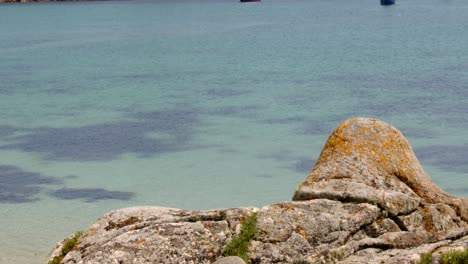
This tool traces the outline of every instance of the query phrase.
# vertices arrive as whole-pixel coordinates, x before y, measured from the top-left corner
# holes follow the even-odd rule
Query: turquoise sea
[[[41,262],[57,241],[70,234],[86,228],[107,211],[118,208],[139,205],[153,205],[194,209],[219,207],[260,206],[290,199],[297,184],[307,176],[331,130],[346,118],[359,116],[376,117],[394,125],[406,135],[427,171],[439,186],[452,194],[468,197],[468,0],[398,0],[395,6],[381,7],[378,0],[264,0],[260,3],[241,4],[234,0],[156,0],[23,4],[5,4],[0,6],[0,263],[32,264]]]

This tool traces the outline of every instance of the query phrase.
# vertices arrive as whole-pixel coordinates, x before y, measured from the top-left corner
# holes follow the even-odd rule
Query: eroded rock
[[[417,160],[409,144],[400,132],[390,125],[374,119],[359,118],[344,121],[332,134],[326,144],[316,165],[306,180],[299,185],[292,202],[284,202],[260,208],[242,208],[195,211],[157,207],[136,207],[117,210],[107,214],[85,231],[78,244],[64,259],[62,263],[213,263],[217,261],[240,261],[236,258],[223,258],[224,246],[240,231],[243,221],[253,213],[257,214],[256,235],[249,244],[248,255],[250,263],[418,263],[421,253],[433,252],[436,260],[438,255],[451,249],[468,249],[467,199],[454,197],[444,192],[434,185]],[[58,244],[47,259],[53,258],[60,250],[62,244]]]
[[[416,157],[410,145],[401,132],[392,126],[377,119],[361,118],[345,120],[333,132],[326,143],[314,168],[306,180],[299,185],[292,200],[304,200],[322,198],[346,201],[367,202],[376,204],[393,215],[406,214],[416,209],[420,203],[427,204],[434,204],[441,203],[451,206],[463,220],[468,221],[468,201],[448,194],[437,187],[423,169]]]

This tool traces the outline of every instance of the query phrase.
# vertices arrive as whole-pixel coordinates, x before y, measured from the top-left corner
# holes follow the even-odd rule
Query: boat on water
[[[381,5],[391,5],[395,4],[395,0],[380,0]]]
[[[240,2],[261,2],[261,0],[240,0]]]

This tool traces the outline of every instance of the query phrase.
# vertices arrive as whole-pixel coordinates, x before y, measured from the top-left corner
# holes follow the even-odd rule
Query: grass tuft
[[[72,250],[73,250],[76,245],[77,245],[78,239],[82,236],[83,232],[79,231],[80,232],[76,232],[74,236],[65,242],[63,246],[62,247],[60,255],[59,255],[55,257],[50,261],[49,260],[48,264],[60,264],[64,257]]]
[[[432,264],[432,254],[430,253],[423,253],[422,255],[421,253],[420,264]]]
[[[247,253],[250,241],[255,237],[256,231],[257,217],[257,213],[253,213],[253,214],[247,217],[243,223],[239,234],[233,237],[233,238],[224,248],[224,256],[237,256],[243,259],[246,263],[250,263]]]
[[[441,264],[467,264],[468,262],[468,249],[463,250],[465,251],[460,251],[452,250],[447,253],[441,255]]]
[[[463,251],[452,250],[448,252],[441,255],[441,259],[440,264],[468,264],[468,249],[466,249]],[[432,264],[432,254],[428,253],[423,253],[425,254],[421,254],[421,257],[420,264]]]

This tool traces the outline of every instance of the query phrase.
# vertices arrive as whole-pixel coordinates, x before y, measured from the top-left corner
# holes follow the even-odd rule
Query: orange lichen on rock
[[[144,239],[140,239],[134,243],[138,246],[146,242],[146,240]]]
[[[451,196],[440,189],[433,183],[418,161],[410,145],[402,133],[389,124],[376,119],[364,118],[354,118],[342,122],[333,132],[326,143],[314,168],[306,180],[299,185],[292,200],[305,200],[319,198],[326,198],[338,200],[351,200],[376,204],[387,210],[390,214],[397,215],[415,210],[420,204],[427,204],[444,203],[454,208],[458,215],[468,221],[468,200]]]

